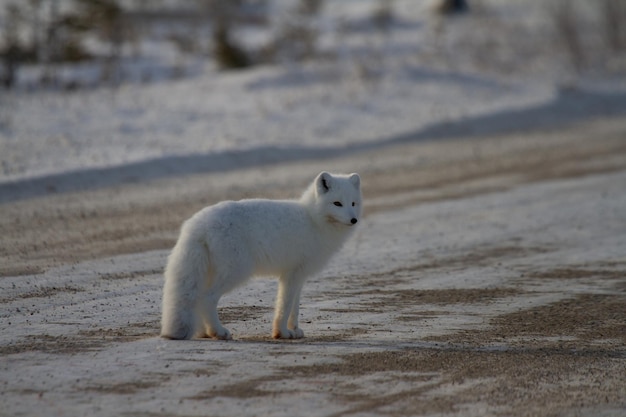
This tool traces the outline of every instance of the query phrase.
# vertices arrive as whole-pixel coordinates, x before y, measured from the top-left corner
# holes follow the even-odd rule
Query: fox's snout
[[[351,222],[352,225],[356,224],[358,221],[356,218],[352,218],[350,222]]]

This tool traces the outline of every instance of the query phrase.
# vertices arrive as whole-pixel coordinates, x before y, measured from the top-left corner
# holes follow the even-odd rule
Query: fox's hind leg
[[[210,292],[204,298],[201,314],[203,319],[205,330],[205,336],[223,340],[231,340],[232,338],[231,332],[220,323],[217,307],[221,294]]]
[[[202,317],[206,336],[223,340],[228,340],[232,339],[231,332],[221,324],[217,309],[220,298],[226,293],[245,282],[252,275],[252,267],[241,262],[237,265],[227,265],[222,268],[217,267],[215,272],[204,295],[203,295],[199,313]]]
[[[287,328],[294,332],[294,338],[303,338],[304,334],[303,330],[299,326],[299,315],[300,297],[302,286],[301,286],[299,291],[298,291],[294,300],[290,315],[289,314]]]

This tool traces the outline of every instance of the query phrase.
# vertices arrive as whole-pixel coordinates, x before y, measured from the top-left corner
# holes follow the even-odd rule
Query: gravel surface
[[[52,183],[48,195],[0,204],[0,415],[205,416],[414,416],[622,416],[626,411],[626,120],[596,119],[556,129],[486,137],[391,145],[340,157],[220,173],[188,175],[72,193],[57,193]],[[158,338],[163,265],[182,221],[201,207],[225,199],[296,196],[320,169],[362,174],[366,216],[357,233],[323,273],[309,281],[302,296],[301,323],[307,337],[298,341],[273,341],[269,335],[276,281],[260,278],[224,297],[220,314],[233,333],[234,341],[168,341]]]

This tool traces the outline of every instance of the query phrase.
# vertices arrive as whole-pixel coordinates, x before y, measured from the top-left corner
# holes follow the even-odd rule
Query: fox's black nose
[[[353,224],[353,225],[357,223],[358,220],[356,218],[352,218],[351,220],[351,224]]]

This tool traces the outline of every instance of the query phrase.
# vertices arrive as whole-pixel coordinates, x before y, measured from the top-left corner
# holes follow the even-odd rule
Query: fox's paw
[[[275,339],[300,339],[304,337],[304,333],[302,329],[298,328],[293,329],[274,329],[271,336]]]
[[[215,331],[211,331],[208,335],[213,338],[221,340],[232,340],[232,336],[230,331],[227,329],[223,327],[220,328]]]
[[[299,339],[304,338],[304,334],[303,330],[297,327],[291,331],[294,333],[294,339]]]

